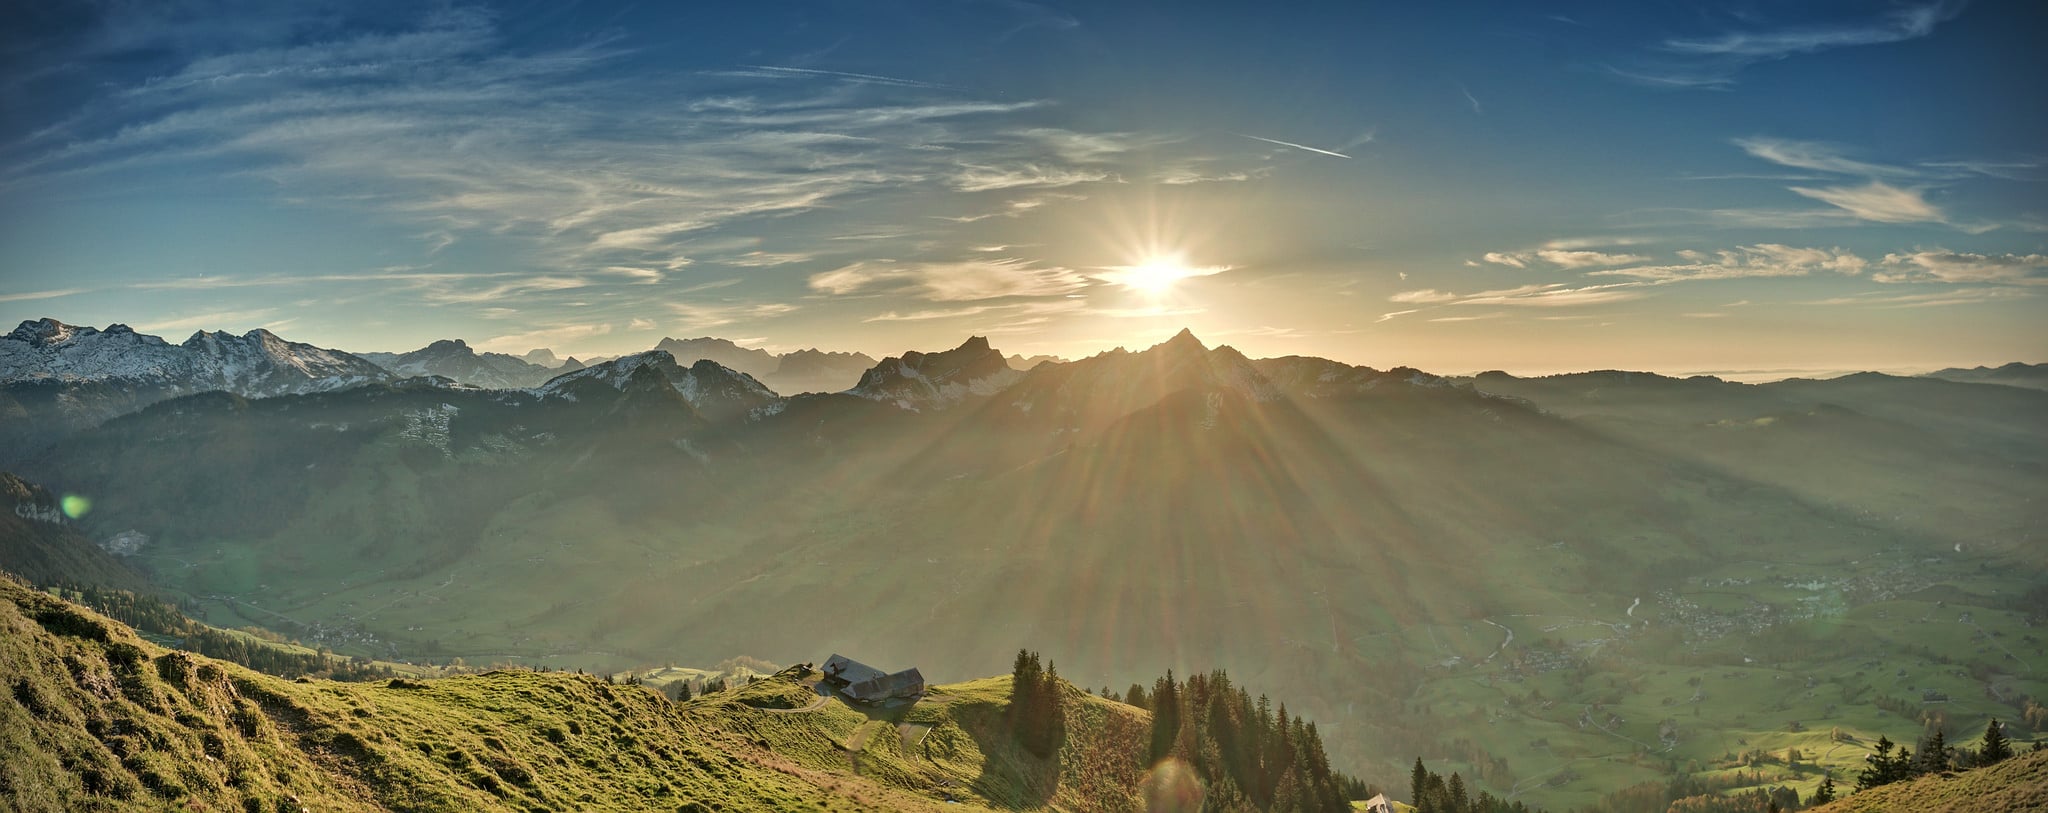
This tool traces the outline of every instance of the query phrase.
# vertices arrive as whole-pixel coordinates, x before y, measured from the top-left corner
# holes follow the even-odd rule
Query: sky
[[[741,3],[59,2],[18,7],[0,34],[0,318],[128,325],[178,341],[193,331],[269,329],[290,339],[353,351],[403,351],[451,337],[488,351],[612,355],[650,348],[663,337],[720,336],[779,352],[811,347],[886,355],[947,348],[980,334],[1006,352],[1075,356],[1158,343],[1183,327],[1254,356],[1314,355],[1379,367],[1534,373],[1609,368],[1744,375],[2048,361],[2048,47],[2048,6],[2037,2],[1076,2],[1009,0],[838,0]]]

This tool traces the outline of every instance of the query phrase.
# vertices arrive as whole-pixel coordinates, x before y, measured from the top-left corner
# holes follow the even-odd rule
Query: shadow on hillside
[[[1014,810],[1043,808],[1057,793],[1060,778],[1058,758],[1038,758],[1023,749],[1000,714],[985,708],[971,711],[956,710],[956,721],[975,742],[984,759],[981,772],[970,785],[975,792],[997,806]]]

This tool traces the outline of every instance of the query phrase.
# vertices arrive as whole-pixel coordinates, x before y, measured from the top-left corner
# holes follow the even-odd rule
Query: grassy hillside
[[[2022,754],[1989,768],[1923,777],[1913,781],[1884,786],[1853,794],[1828,805],[1812,809],[1814,813],[1881,813],[1887,811],[1944,811],[1948,813],[2029,813],[2048,809],[2048,751]]]
[[[29,811],[189,808],[248,811],[415,809],[849,810],[1137,808],[1147,713],[1064,687],[1068,732],[1057,759],[1038,759],[1016,747],[1004,721],[1008,677],[934,688],[923,703],[867,712],[819,696],[796,671],[685,704],[672,704],[653,690],[571,673],[512,671],[426,681],[400,679],[372,684],[282,680],[210,659],[159,648],[97,613],[0,577],[0,682],[8,687],[0,722],[0,806]]]

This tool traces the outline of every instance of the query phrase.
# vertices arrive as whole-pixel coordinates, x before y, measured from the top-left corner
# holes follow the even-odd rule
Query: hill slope
[[[222,809],[267,810],[485,809],[894,810],[1062,807],[1134,809],[1149,714],[1063,687],[1069,729],[1058,762],[1032,757],[1016,747],[1004,721],[1008,677],[934,688],[923,702],[895,710],[863,711],[834,700],[808,707],[819,697],[797,671],[684,704],[672,704],[655,691],[576,674],[517,671],[435,680],[357,684],[279,679],[211,659],[157,648],[110,619],[0,576],[0,677],[10,696],[0,713],[0,806],[21,810]]]
[[[1883,786],[1856,793],[1828,805],[1811,809],[1814,813],[1876,813],[1880,811],[1946,811],[1950,813],[2014,813],[2048,810],[2048,751],[2020,755],[1989,768],[1923,777],[1913,781]]]

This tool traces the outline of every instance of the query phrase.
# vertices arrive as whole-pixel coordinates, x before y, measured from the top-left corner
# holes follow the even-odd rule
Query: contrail
[[[1337,152],[1308,146],[1300,144],[1240,133],[1244,137],[1273,144],[1297,149],[1309,152],[1341,158],[1350,160],[1351,156]]]

